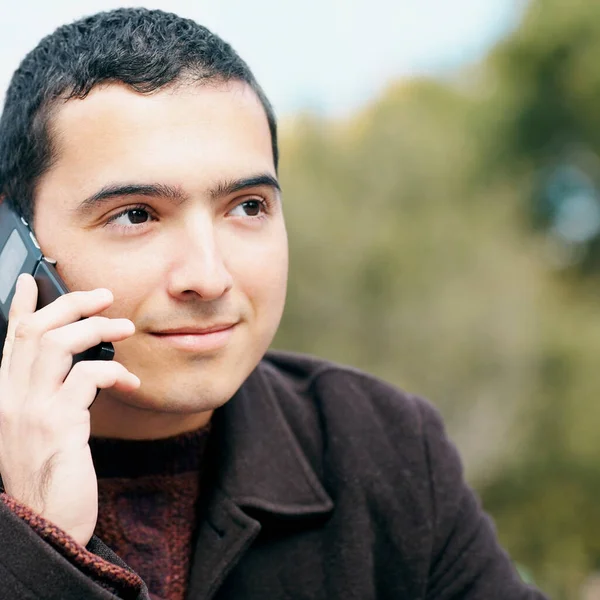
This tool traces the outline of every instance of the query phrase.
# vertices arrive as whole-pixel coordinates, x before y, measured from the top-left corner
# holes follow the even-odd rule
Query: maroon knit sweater
[[[99,496],[99,515],[95,534],[104,542],[142,578],[154,600],[184,600],[188,582],[193,536],[196,525],[196,505],[198,498],[201,467],[209,427],[163,440],[139,441],[91,438],[90,445],[98,478]],[[3,493],[2,500],[31,525],[37,532],[87,574],[92,576],[102,585],[124,598],[136,595],[141,583],[133,573],[107,562],[80,546],[66,533]]]

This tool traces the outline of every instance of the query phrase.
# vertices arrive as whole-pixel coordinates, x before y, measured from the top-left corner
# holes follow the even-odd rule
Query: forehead
[[[49,130],[53,144],[54,160],[51,167],[41,180],[40,196],[44,197],[44,189],[60,187],[61,197],[68,198],[72,191],[78,195],[89,193],[108,182],[140,180],[174,184],[188,187],[203,186],[221,178],[236,177],[245,172],[265,172],[274,174],[270,132],[265,112],[257,96],[248,85],[240,82],[207,85],[187,84],[149,94],[140,94],[123,85],[112,84],[96,88],[84,99],[69,100],[53,113]]]

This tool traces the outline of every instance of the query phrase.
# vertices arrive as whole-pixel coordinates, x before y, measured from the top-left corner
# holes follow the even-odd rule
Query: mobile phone
[[[22,273],[27,273],[33,276],[38,286],[37,310],[49,304],[68,291],[67,287],[55,269],[56,261],[44,256],[32,230],[26,220],[17,213],[9,199],[4,199],[0,204],[0,349],[4,346],[7,330],[9,309],[15,292],[17,278]],[[112,360],[114,356],[114,346],[109,342],[103,342],[73,357],[73,364],[82,360]]]

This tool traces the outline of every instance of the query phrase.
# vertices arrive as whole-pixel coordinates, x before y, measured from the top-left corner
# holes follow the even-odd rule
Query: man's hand
[[[63,296],[36,312],[37,286],[32,276],[21,275],[10,310],[8,329],[0,372],[0,471],[6,492],[67,532],[81,545],[86,545],[93,533],[97,519],[97,481],[89,448],[90,426],[89,408],[95,398],[98,388],[113,388],[126,392],[137,389],[141,381],[116,361],[81,361],[72,366],[72,356],[102,342],[122,341],[134,334],[134,324],[128,320],[95,316],[113,303],[112,292],[102,289],[86,292],[74,292]]]

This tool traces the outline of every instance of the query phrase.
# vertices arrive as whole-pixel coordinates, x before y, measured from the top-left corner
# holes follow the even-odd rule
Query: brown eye
[[[137,229],[137,226],[146,224],[156,219],[149,210],[141,206],[137,207],[131,207],[124,210],[118,214],[108,219],[107,224],[108,225],[124,229]]]
[[[259,218],[267,213],[266,201],[258,199],[253,199],[244,201],[235,206],[228,214],[237,217],[244,217]]]
[[[235,217],[261,217],[266,211],[265,202],[261,200],[248,200],[239,203],[229,214]]]
[[[258,216],[260,213],[262,208],[261,203],[257,200],[251,200],[243,203],[242,206],[247,216]]]
[[[148,212],[142,209],[132,209],[127,211],[126,215],[128,219],[131,224],[141,224],[146,222],[149,218]]]

